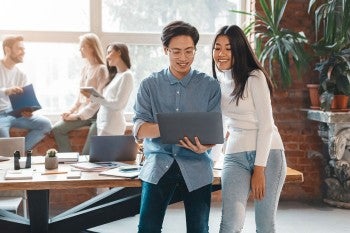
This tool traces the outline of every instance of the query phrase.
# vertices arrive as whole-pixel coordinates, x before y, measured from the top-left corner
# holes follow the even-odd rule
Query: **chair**
[[[5,191],[0,191],[0,209],[8,210],[9,211],[16,213],[22,201],[23,211],[23,216],[27,218],[27,195],[25,189],[24,191],[20,190],[7,190]],[[18,150],[21,152],[21,156],[23,156],[25,145],[25,138],[23,137],[13,137],[9,138],[0,138],[0,155],[3,156],[7,156],[12,157],[14,151]]]

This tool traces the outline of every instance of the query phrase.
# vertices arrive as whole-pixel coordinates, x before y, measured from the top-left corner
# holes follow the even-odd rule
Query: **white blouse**
[[[96,122],[98,131],[98,135],[123,135],[125,131],[126,127],[126,121],[124,115],[124,110],[126,107],[134,85],[133,76],[129,69],[122,73],[117,73],[113,79],[103,90],[103,96],[104,98],[92,96],[90,97],[92,101],[100,104],[101,106],[97,114],[97,120]]]
[[[280,135],[274,121],[273,116],[269,89],[264,74],[261,70],[256,70],[252,71],[247,81],[243,97],[243,99],[239,99],[238,107],[232,98],[231,94],[234,88],[234,83],[230,70],[222,72],[222,76],[217,77],[219,78],[222,94],[221,106],[224,117],[225,124],[230,135],[226,144],[224,153],[229,154],[247,151],[252,151],[256,150],[256,154],[255,165],[262,166],[266,166],[266,165],[270,149],[284,149]]]

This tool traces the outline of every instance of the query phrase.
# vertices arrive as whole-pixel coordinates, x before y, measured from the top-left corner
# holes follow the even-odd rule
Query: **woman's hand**
[[[215,146],[215,144],[212,144],[202,145],[197,137],[193,138],[195,139],[195,144],[194,144],[186,137],[183,138],[183,139],[179,141],[181,147],[183,147],[193,151],[196,153],[201,154],[205,152],[209,149]]]
[[[255,166],[252,176],[251,181],[251,187],[253,198],[257,200],[261,200],[264,198],[265,194],[265,167],[259,166]]]
[[[79,115],[75,114],[71,113],[73,114],[69,114],[62,117],[64,121],[74,121],[79,120]]]
[[[87,98],[90,98],[91,94],[91,93],[85,90],[82,90],[79,92]]]

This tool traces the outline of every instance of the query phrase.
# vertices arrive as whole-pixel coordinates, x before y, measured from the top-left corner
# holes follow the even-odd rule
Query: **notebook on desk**
[[[222,117],[221,113],[217,112],[178,112],[174,113],[158,113],[157,116],[161,138],[161,142],[167,144],[178,144],[180,139],[183,139],[186,135],[194,144],[194,137],[197,136],[202,144],[221,144],[224,142],[223,129]]]
[[[0,156],[7,157],[13,157],[14,152],[18,150],[19,152],[20,150],[21,157],[25,156],[25,138],[23,137],[10,137],[8,138],[0,138]]]
[[[79,158],[79,153],[77,152],[59,152],[58,154],[57,152],[58,162],[61,163],[65,163],[78,162]]]
[[[116,136],[92,136],[90,142],[90,153],[89,162],[102,162],[123,161],[135,161],[138,151],[138,147],[133,136],[129,135],[120,135]]]

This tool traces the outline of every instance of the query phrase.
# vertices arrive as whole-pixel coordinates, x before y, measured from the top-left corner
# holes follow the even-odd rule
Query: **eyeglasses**
[[[167,48],[168,52],[171,54],[174,59],[178,59],[181,58],[181,57],[183,53],[186,58],[190,58],[194,57],[196,50],[194,48],[190,48],[183,51],[179,49],[175,49]]]

